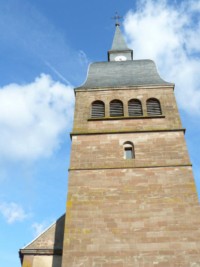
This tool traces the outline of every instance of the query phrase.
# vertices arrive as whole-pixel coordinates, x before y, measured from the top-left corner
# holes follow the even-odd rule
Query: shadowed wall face
[[[29,262],[28,259],[24,259],[23,267],[61,267],[61,260],[62,260],[61,256],[53,256],[42,255],[38,256],[34,256],[32,262]]]

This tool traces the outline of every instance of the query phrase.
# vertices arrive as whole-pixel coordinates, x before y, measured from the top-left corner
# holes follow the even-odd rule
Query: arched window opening
[[[91,112],[91,118],[98,118],[105,117],[105,106],[104,102],[97,100],[99,101],[95,101],[92,103]]]
[[[129,142],[125,142],[123,146],[124,150],[124,159],[131,159],[135,158],[134,146],[133,143],[128,141]]]
[[[158,100],[154,98],[150,98],[152,99],[148,99],[147,102],[147,114],[150,116],[154,116],[163,114],[162,113],[161,108],[159,100]]]
[[[130,101],[129,99],[128,106],[128,110],[129,116],[142,116],[143,114],[142,108],[142,104],[141,104],[140,100],[136,99],[131,99]]]
[[[119,100],[112,100],[110,103],[110,116],[113,117],[117,117],[124,116],[123,105],[123,103]]]

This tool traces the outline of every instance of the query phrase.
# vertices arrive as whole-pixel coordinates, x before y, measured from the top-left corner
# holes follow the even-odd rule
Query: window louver
[[[147,101],[147,114],[150,115],[154,116],[156,115],[160,115],[162,114],[161,109],[160,102],[156,99],[150,99],[148,100]]]
[[[101,101],[96,101],[92,103],[91,118],[98,118],[105,117],[105,106],[103,102]]]
[[[123,108],[123,103],[119,100],[114,100],[110,102],[110,116],[113,117],[123,116],[124,115]]]
[[[141,102],[140,101],[136,99],[133,99],[129,101],[128,104],[128,108],[129,116],[141,116],[143,115]]]

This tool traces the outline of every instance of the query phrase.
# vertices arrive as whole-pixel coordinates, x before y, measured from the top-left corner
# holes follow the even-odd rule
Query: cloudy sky
[[[121,28],[130,48],[134,48],[134,59],[140,59],[149,58],[155,60],[160,74],[165,80],[176,84],[175,91],[183,125],[186,129],[186,139],[194,171],[195,180],[200,193],[200,161],[198,156],[200,148],[200,42],[200,1],[155,1],[103,0],[99,1],[89,0],[84,1],[80,0],[67,1],[63,0],[0,0],[0,7],[0,117],[0,252],[1,266],[7,267],[14,266],[19,267],[18,249],[24,246],[65,212],[65,204],[67,188],[67,170],[69,165],[70,147],[70,139],[69,134],[72,128],[74,99],[73,88],[83,83],[90,62],[107,60],[107,52],[111,47],[114,31],[114,22],[111,18],[117,10],[123,17]]]

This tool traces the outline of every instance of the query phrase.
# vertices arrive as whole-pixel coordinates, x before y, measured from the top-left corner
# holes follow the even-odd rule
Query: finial
[[[115,16],[111,18],[115,20],[115,26],[120,26],[119,20],[123,18],[124,17],[119,16],[118,12],[115,12]]]

